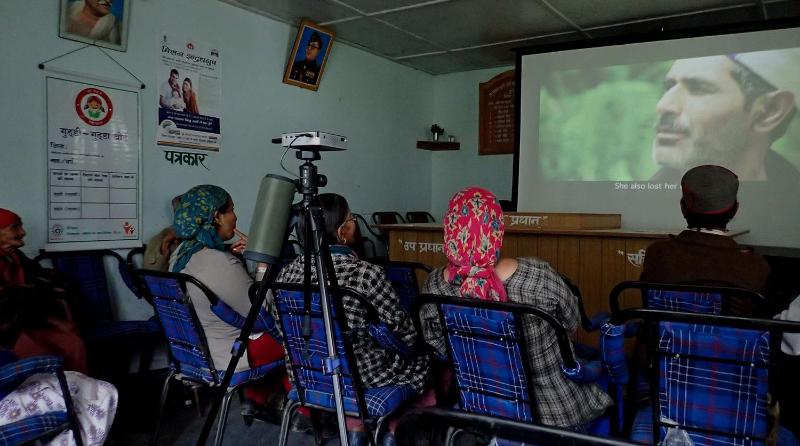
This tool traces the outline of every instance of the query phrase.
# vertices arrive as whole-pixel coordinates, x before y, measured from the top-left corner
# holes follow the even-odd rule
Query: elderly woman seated
[[[398,298],[383,269],[378,266],[359,259],[352,248],[356,238],[356,222],[345,198],[336,194],[319,194],[318,201],[324,212],[323,242],[329,245],[338,284],[356,291],[371,299],[381,321],[391,328],[394,335],[412,347],[416,338],[416,331],[409,315],[402,309]],[[429,358],[423,354],[407,359],[385,349],[369,336],[356,336],[353,348],[361,378],[366,388],[408,384],[421,396],[414,401],[412,405],[433,405],[432,392],[425,392],[429,369]],[[352,329],[364,329],[367,323],[365,318],[366,310],[361,302],[349,296],[343,298],[344,309],[348,313],[347,322]],[[304,283],[304,256],[300,256],[282,270],[276,281],[291,283]],[[366,437],[358,420],[348,418],[347,422],[351,445],[366,444]],[[306,222],[301,218],[297,232],[304,246],[308,246],[305,237]],[[388,434],[383,441],[390,444],[394,438]],[[312,282],[317,283],[316,272],[312,267]]]
[[[555,317],[569,332],[574,333],[579,323],[579,313],[577,299],[549,264],[537,258],[500,258],[504,232],[503,212],[495,196],[487,190],[474,186],[454,194],[449,203],[449,208],[444,218],[444,248],[449,264],[430,272],[422,292],[501,302],[509,301],[535,306]],[[525,316],[522,324],[530,361],[531,381],[541,424],[583,431],[589,422],[602,415],[612,401],[596,384],[581,384],[567,379],[561,372],[561,358],[554,333],[545,322],[535,317]],[[425,338],[440,354],[445,355],[445,345],[440,333],[425,331]],[[435,309],[429,308],[423,318],[436,317]]]
[[[24,238],[26,234],[20,217],[14,212],[0,208],[0,292],[22,288],[28,290],[19,290],[5,295],[3,304],[7,311],[15,315],[18,330],[15,335],[13,347],[14,353],[21,358],[43,355],[56,355],[64,358],[66,369],[86,372],[87,368],[85,344],[78,334],[78,329],[72,318],[68,295],[65,290],[52,273],[39,267],[19,249],[25,245]]]

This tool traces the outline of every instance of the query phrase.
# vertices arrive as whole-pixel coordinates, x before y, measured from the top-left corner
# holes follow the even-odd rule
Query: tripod
[[[332,375],[333,387],[341,446],[348,446],[343,397],[341,361],[336,350],[332,317],[329,304],[336,293],[338,285],[328,245],[323,242],[324,220],[323,210],[315,200],[319,187],[324,187],[327,183],[327,178],[319,173],[313,162],[321,159],[319,152],[320,148],[297,147],[296,157],[304,162],[300,167],[300,177],[295,183],[297,191],[302,194],[302,200],[297,206],[298,210],[305,219],[304,282],[305,313],[309,315],[312,290],[311,277],[312,261],[316,270],[327,344],[326,374]],[[197,443],[198,446],[204,446],[221,405],[223,396],[230,383],[237,365],[246,350],[255,323],[268,291],[277,276],[278,268],[273,263],[261,280],[241,332],[232,347],[232,355],[217,394],[213,397],[211,406]],[[304,336],[310,336],[310,320],[307,316],[303,329]],[[343,309],[339,303],[337,310],[340,315]],[[289,237],[284,231],[284,238]]]

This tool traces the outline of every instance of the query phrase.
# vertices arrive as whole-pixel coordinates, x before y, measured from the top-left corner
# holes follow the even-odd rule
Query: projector
[[[311,131],[307,132],[299,132],[283,133],[280,142],[283,147],[289,147],[299,149],[322,150],[346,150],[347,138],[344,136],[318,131]]]

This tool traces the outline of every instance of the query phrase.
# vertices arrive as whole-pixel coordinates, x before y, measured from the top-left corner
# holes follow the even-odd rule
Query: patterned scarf
[[[444,218],[444,250],[449,262],[446,268],[452,285],[460,286],[461,296],[487,300],[504,302],[508,299],[502,282],[495,272],[494,267],[500,255],[504,231],[504,223],[502,210],[494,195],[487,190],[476,187],[470,187],[453,195],[449,203],[449,208]]]
[[[18,256],[17,252],[6,253],[4,250],[0,249],[0,291],[4,288],[24,284],[26,279],[24,269]],[[6,228],[14,224],[21,224],[21,218],[15,213],[6,209],[0,208],[0,229]]]
[[[220,238],[214,225],[215,212],[227,202],[229,195],[225,190],[217,186],[209,185],[200,185],[193,188],[183,195],[180,204],[175,212],[173,226],[178,237],[184,239],[176,256],[176,261],[172,269],[173,272],[181,272],[194,254],[206,247],[223,251],[225,250],[224,240]]]

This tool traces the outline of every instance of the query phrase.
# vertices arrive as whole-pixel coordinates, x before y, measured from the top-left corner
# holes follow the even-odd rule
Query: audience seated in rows
[[[471,187],[453,195],[444,219],[444,250],[449,264],[431,272],[422,292],[502,302],[509,301],[532,305],[546,311],[559,320],[568,331],[574,334],[579,324],[579,312],[577,299],[549,264],[536,258],[500,259],[504,231],[503,212],[495,196],[485,189]],[[541,424],[582,430],[589,422],[602,415],[613,402],[596,384],[579,384],[564,377],[561,370],[561,359],[554,334],[544,321],[525,315],[523,322],[531,373],[530,379]],[[431,323],[437,316],[434,308],[423,310],[423,328],[426,339],[441,355],[445,354],[444,340]]]
[[[170,271],[188,274],[203,283],[230,307],[242,316],[246,316],[251,306],[248,291],[253,282],[241,261],[229,251],[224,243],[234,237],[237,219],[232,198],[223,188],[211,185],[199,185],[184,194],[176,211],[173,225],[176,234],[182,241],[170,258]],[[206,296],[193,285],[189,285],[187,290],[206,336],[214,366],[224,371],[231,357],[231,347],[240,333],[240,328],[235,327],[222,320],[212,312]],[[250,341],[247,351],[247,362],[240,361],[235,371],[239,372],[283,359],[284,353],[282,345],[267,333],[256,333],[257,338]],[[248,408],[254,403],[263,405],[275,392],[265,382],[263,386],[252,385],[245,388],[245,395],[248,400]],[[241,250],[247,240],[239,240],[231,246],[231,250]],[[284,378],[278,380],[288,392],[289,384],[284,371]]]
[[[172,254],[180,243],[181,239],[177,237],[173,226],[169,226],[157,234],[148,241],[143,257],[143,268],[161,271],[168,271],[169,267],[169,260]],[[182,195],[178,195],[171,200],[171,207],[173,215],[180,205]]]
[[[324,211],[323,242],[329,244],[338,285],[352,289],[371,298],[381,320],[391,329],[398,339],[414,348],[417,334],[411,318],[401,307],[399,300],[382,267],[358,259],[352,248],[355,237],[356,223],[345,198],[336,194],[320,194],[317,201]],[[343,302],[348,325],[356,331],[353,336],[355,343],[353,347],[362,382],[367,388],[395,385],[410,384],[420,396],[413,404],[419,406],[436,404],[434,394],[426,389],[429,372],[429,358],[424,353],[407,360],[381,347],[368,333],[365,315],[366,310],[361,303],[354,298],[345,295]],[[304,276],[304,258],[300,256],[282,270],[277,279],[278,282],[293,283],[302,283]],[[348,417],[347,425],[351,440],[350,445],[367,444],[360,420]],[[309,246],[305,238],[306,221],[302,217],[296,230],[303,246]],[[312,282],[317,283],[316,270],[312,267]],[[388,430],[393,431],[393,424]]]
[[[764,258],[752,250],[741,246],[726,233],[727,226],[738,210],[737,194],[739,183],[737,176],[729,170],[720,166],[702,165],[687,171],[681,180],[682,196],[680,206],[689,228],[668,240],[654,243],[647,248],[643,269],[640,277],[642,281],[685,284],[727,286],[749,289],[764,294],[770,269]],[[734,315],[753,316],[768,316],[765,304],[759,308],[750,300],[733,298],[730,303],[730,313]]]
[[[64,358],[65,369],[83,372],[87,371],[86,347],[78,332],[77,324],[73,321],[72,310],[69,304],[70,300],[64,284],[60,283],[55,273],[44,269],[28,258],[19,248],[25,245],[24,238],[26,234],[20,217],[12,211],[0,208],[0,292],[4,291],[0,301],[3,308],[3,319],[7,322],[0,330],[6,332],[5,337],[13,337],[13,351],[20,358],[45,355],[56,355]]]

